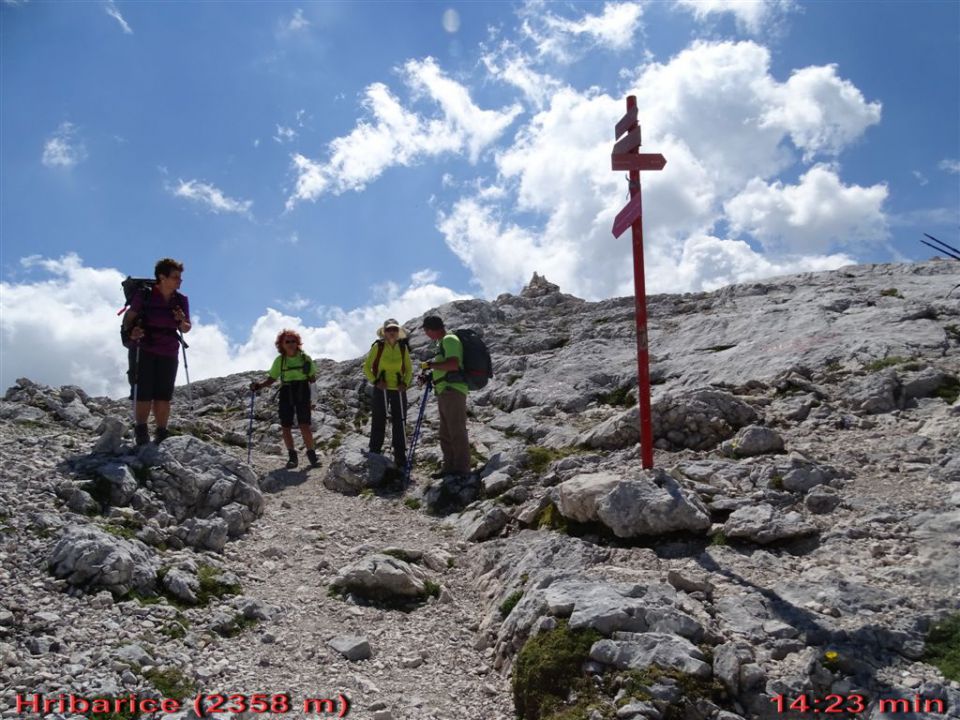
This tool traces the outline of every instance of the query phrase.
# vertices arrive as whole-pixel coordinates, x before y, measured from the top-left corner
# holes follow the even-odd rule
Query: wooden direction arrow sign
[[[637,121],[638,115],[638,110],[636,106],[628,110],[625,116],[616,124],[615,131],[615,141]]]
[[[615,155],[627,153],[637,148],[641,145],[641,130],[638,126],[616,143],[612,152]]]
[[[665,157],[661,154],[647,154],[627,153],[625,154],[615,154],[611,156],[612,164],[612,170],[619,171],[662,170],[666,163]]]
[[[641,195],[638,191],[616,217],[612,230],[614,238],[618,237],[638,219],[642,214],[642,208]]]

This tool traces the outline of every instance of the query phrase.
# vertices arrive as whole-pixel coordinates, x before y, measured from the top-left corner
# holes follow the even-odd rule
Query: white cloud
[[[6,389],[20,376],[50,385],[77,384],[91,394],[124,397],[130,391],[125,378],[128,354],[119,341],[119,321],[116,312],[123,299],[120,285],[125,275],[112,268],[87,268],[80,257],[73,254],[56,259],[31,258],[20,261],[27,270],[44,272],[44,278],[22,282],[0,282],[0,332],[5,356],[0,371],[0,385]],[[444,303],[467,297],[436,284],[437,274],[427,269],[414,274],[406,288],[391,284],[376,289],[379,301],[369,306],[347,310],[336,307],[324,309],[322,325],[311,325],[298,316],[268,308],[253,322],[244,342],[233,344],[220,327],[201,316],[195,306],[191,309],[193,329],[188,336],[188,359],[191,381],[251,370],[267,370],[275,355],[274,340],[281,328],[294,328],[303,336],[305,350],[313,356],[343,360],[361,357],[375,338],[376,329],[388,317],[395,317],[404,322]],[[297,297],[292,300],[299,312],[309,306]],[[183,290],[189,297],[189,266]],[[178,385],[186,380],[181,360]]]
[[[946,172],[953,174],[960,174],[960,160],[949,158],[943,160],[938,164],[938,168]]]
[[[293,15],[287,24],[287,30],[290,32],[297,32],[305,29],[310,26],[310,22],[304,17],[302,8],[297,8]]]
[[[509,43],[504,43],[498,51],[485,53],[482,58],[487,72],[490,76],[516,87],[522,91],[527,100],[538,109],[542,109],[553,94],[563,87],[563,83],[547,74],[536,71],[532,68],[530,60]]]
[[[415,98],[426,97],[438,106],[442,112],[440,116],[427,119],[405,107],[386,85],[377,82],[366,88],[362,104],[371,120],[360,120],[349,134],[335,139],[328,144],[329,159],[325,162],[312,160],[300,154],[292,155],[292,162],[297,175],[295,192],[287,201],[287,210],[292,209],[298,201],[314,200],[326,192],[340,193],[350,190],[361,190],[390,167],[411,165],[421,158],[446,153],[466,152],[472,163],[476,161],[481,151],[497,139],[522,110],[517,104],[499,111],[483,110],[473,103],[466,88],[444,75],[431,57],[421,61],[408,61],[401,71]]]
[[[685,240],[682,254],[676,268],[676,276],[668,283],[673,286],[678,284],[693,291],[711,291],[730,284],[741,283],[768,277],[806,272],[833,270],[856,262],[852,257],[842,254],[783,257],[774,260],[755,251],[746,242],[735,240],[725,240],[707,235],[695,235]],[[667,284],[654,278],[650,292],[658,292],[660,288]]]
[[[922,172],[913,169],[912,174],[916,179],[921,186],[926,186],[930,182]]]
[[[826,267],[851,261],[848,256],[835,254],[838,248],[884,242],[888,232],[884,212],[885,186],[844,186],[837,170],[819,166],[807,172],[795,188],[765,183],[798,162],[790,142],[833,155],[855,139],[874,115],[857,90],[829,67],[822,73],[798,72],[784,83],[771,76],[769,50],[752,42],[698,42],[664,63],[651,62],[638,69],[624,92],[637,94],[645,152],[661,153],[668,159],[665,171],[642,173],[647,284],[663,292],[687,290],[732,277],[749,278],[769,273]],[[449,247],[473,273],[474,281],[487,297],[519,288],[536,270],[567,291],[592,300],[633,292],[630,234],[614,239],[609,228],[627,198],[625,174],[610,172],[613,126],[625,110],[622,100],[595,90],[580,92],[564,86],[550,96],[549,104],[527,121],[510,146],[496,154],[498,176],[439,211],[437,225]],[[766,256],[734,238],[703,242],[732,219],[736,221],[735,232],[753,233],[768,246]],[[818,136],[799,117],[787,88],[799,89],[824,128]],[[716,268],[690,259],[710,255],[725,258]]]
[[[643,9],[641,3],[629,2],[606,2],[600,15],[586,14],[576,20],[560,16],[548,10],[551,6],[544,2],[530,2],[522,12],[523,20],[520,32],[536,45],[538,57],[568,63],[576,59],[581,48],[576,45],[577,40],[584,41],[586,47],[602,47],[614,50],[625,50],[632,46],[634,37],[641,25]]]
[[[277,133],[273,138],[276,142],[281,143],[281,144],[291,142],[296,138],[298,134],[294,129],[276,124]]]
[[[252,201],[235,200],[227,196],[220,190],[213,185],[196,180],[180,181],[176,187],[169,187],[170,192],[175,196],[201,204],[214,213],[235,213],[248,216],[252,205]]]
[[[764,116],[761,126],[781,127],[789,132],[794,143],[803,150],[805,159],[810,161],[818,152],[835,155],[857,138],[870,126],[879,122],[881,115],[881,104],[877,102],[867,103],[859,90],[851,83],[838,77],[836,65],[803,68],[794,72],[786,83],[771,88],[775,102]]]
[[[71,122],[63,122],[45,144],[42,156],[42,163],[48,167],[56,167],[71,168],[87,158],[87,152],[84,143],[76,138],[76,128]]]
[[[880,184],[869,187],[845,186],[831,167],[815,166],[804,174],[797,185],[785,185],[779,181],[768,183],[759,179],[750,180],[742,192],[724,204],[733,232],[748,232],[770,250],[784,250],[788,252],[823,251],[834,245],[854,246],[859,243],[882,240],[888,236],[887,223],[882,207],[888,195],[887,185]]]
[[[122,28],[125,34],[133,34],[133,30],[121,14],[113,1],[114,0],[107,0],[105,6],[105,10],[108,15],[116,20]]]
[[[718,15],[729,13],[734,16],[739,27],[748,32],[755,35],[760,33],[779,17],[795,7],[795,3],[790,0],[676,0],[677,7],[691,12],[698,21],[706,21]]]
[[[522,111],[517,104],[499,111],[481,109],[473,102],[467,89],[444,74],[434,59],[429,57],[421,61],[413,60],[407,62],[404,67],[408,82],[415,94],[426,95],[440,106],[443,112],[444,131],[451,131],[464,138],[471,162],[476,162],[481,150],[495,141]]]

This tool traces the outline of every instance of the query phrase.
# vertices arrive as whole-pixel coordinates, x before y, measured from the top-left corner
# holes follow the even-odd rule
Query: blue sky
[[[568,292],[591,299],[632,293],[629,237],[612,238],[611,221],[625,200],[624,177],[608,170],[612,131],[629,93],[637,94],[645,151],[665,154],[667,167],[643,177],[648,291],[673,292],[712,289],[732,282],[848,264],[926,259],[933,252],[918,242],[924,231],[957,244],[960,214],[960,2],[737,2],[730,0],[583,3],[21,2],[0,2],[0,327],[3,387],[22,375],[49,384],[75,383],[94,393],[122,394],[124,355],[116,334],[123,276],[151,274],[155,260],[169,255],[185,262],[183,291],[190,296],[195,325],[191,338],[191,380],[268,366],[275,333],[284,325],[300,328],[311,354],[343,359],[361,355],[384,317],[410,318],[451,299],[517,292],[536,270]]]

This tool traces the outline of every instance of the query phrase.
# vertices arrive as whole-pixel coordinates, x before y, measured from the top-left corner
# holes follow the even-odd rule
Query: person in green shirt
[[[287,469],[292,469],[298,466],[298,457],[294,447],[292,430],[295,414],[302,438],[307,449],[306,454],[311,466],[316,466],[318,461],[311,429],[311,404],[309,383],[316,382],[316,363],[302,351],[300,334],[292,330],[284,329],[277,336],[275,345],[279,353],[268,373],[269,377],[262,382],[252,382],[250,388],[255,393],[262,388],[270,386],[279,379],[281,386],[278,395],[279,414],[283,441],[288,453]]]
[[[406,452],[405,421],[407,410],[406,390],[412,381],[413,369],[406,340],[406,333],[396,320],[391,318],[385,321],[377,333],[379,339],[373,343],[363,366],[364,375],[374,387],[372,399],[371,431],[369,449],[371,453],[381,454],[385,433],[387,406],[389,402],[392,424],[392,441],[394,461],[400,469],[406,466]]]
[[[469,388],[462,379],[463,357],[462,343],[456,334],[448,333],[441,318],[434,315],[424,317],[422,328],[429,338],[437,343],[437,353],[433,360],[421,364],[422,369],[432,371],[432,378],[437,398],[440,421],[439,437],[443,459],[441,470],[433,475],[434,479],[449,475],[467,476],[470,471],[470,450],[467,431],[466,402]]]

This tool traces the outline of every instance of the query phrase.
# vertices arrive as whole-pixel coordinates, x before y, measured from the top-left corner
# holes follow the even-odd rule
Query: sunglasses
[[[288,345],[297,345],[298,343],[299,342],[293,339],[287,339],[283,341],[283,344]]]
[[[392,328],[387,328],[386,327],[385,332],[399,332],[399,328],[391,327]]]

